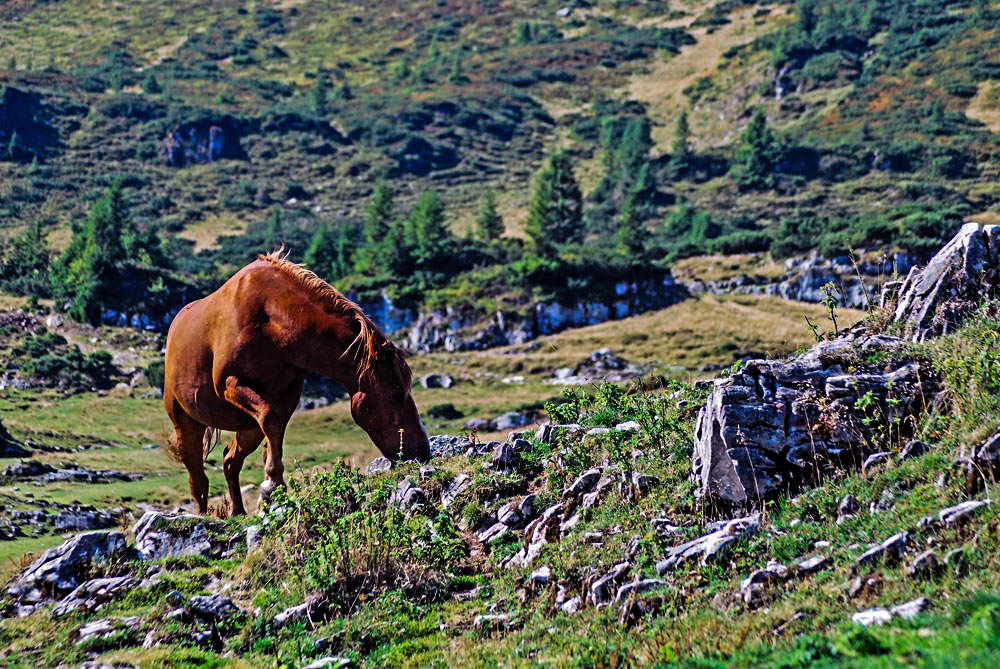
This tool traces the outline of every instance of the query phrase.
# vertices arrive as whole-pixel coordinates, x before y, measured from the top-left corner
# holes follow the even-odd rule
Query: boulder
[[[952,332],[962,325],[965,319],[976,311],[984,299],[995,297],[1000,287],[1000,227],[991,225],[983,226],[976,223],[966,223],[955,237],[936,254],[924,268],[913,267],[898,292],[893,319],[901,325],[905,337],[917,342]]]
[[[47,550],[15,579],[6,592],[16,600],[23,603],[37,603],[50,596],[62,595],[76,589],[86,578],[93,566],[98,563],[106,563],[125,555],[127,548],[125,536],[121,531],[97,531],[77,535],[67,540],[57,547]]]
[[[881,560],[892,561],[897,561],[902,558],[908,543],[909,537],[908,532],[900,532],[868,550],[855,560],[855,568],[872,564]]]
[[[420,382],[423,388],[428,389],[439,388],[448,389],[454,384],[454,380],[450,375],[437,373],[430,373],[421,377]]]
[[[60,532],[93,530],[110,528],[118,525],[121,517],[121,510],[113,510],[103,511],[88,507],[77,507],[62,511],[55,515],[53,523],[55,530]]]
[[[430,452],[431,456],[440,458],[449,457],[460,455],[466,451],[471,444],[470,440],[466,437],[449,435],[434,435],[429,438]]]
[[[905,343],[898,338],[867,334],[860,327],[832,341],[819,342],[806,353],[787,361],[750,360],[743,370],[713,382],[710,397],[697,417],[693,469],[702,495],[721,507],[743,507],[757,504],[801,484],[817,481],[824,473],[848,466],[858,467],[884,424],[922,412],[924,398],[932,396],[936,388],[934,371],[922,363],[905,359]],[[887,358],[890,363],[866,364],[865,359]]]
[[[190,514],[168,515],[155,511],[148,511],[138,521],[134,530],[136,542],[135,548],[141,560],[154,560],[170,557],[194,555],[208,555],[216,549],[209,534],[209,524],[204,518]]]
[[[129,576],[122,576],[118,577],[94,579],[83,583],[63,598],[52,610],[52,616],[57,617],[81,609],[85,611],[93,611],[125,594],[137,585],[137,580]]]

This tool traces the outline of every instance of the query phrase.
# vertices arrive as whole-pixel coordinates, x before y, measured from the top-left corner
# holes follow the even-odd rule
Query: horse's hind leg
[[[283,474],[284,470],[282,460],[284,431],[301,394],[302,378],[297,381],[298,393],[285,391],[286,398],[276,403],[268,402],[249,386],[241,384],[235,376],[229,376],[226,380],[223,396],[230,402],[246,411],[255,418],[268,442],[264,463],[265,480],[261,485],[261,501],[268,501],[272,492],[276,487],[284,485]]]
[[[246,457],[256,449],[264,438],[264,434],[258,426],[250,429],[237,432],[234,438],[230,443],[223,458],[223,469],[227,481],[230,503],[230,515],[242,515],[246,513],[239,484],[239,476]]]
[[[206,426],[196,421],[176,405],[168,414],[175,428],[177,440],[177,453],[188,472],[190,489],[198,508],[199,513],[207,513],[207,506],[209,485],[207,476],[204,469],[204,455],[203,448]]]

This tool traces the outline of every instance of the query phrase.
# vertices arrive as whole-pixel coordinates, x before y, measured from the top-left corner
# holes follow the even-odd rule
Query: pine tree
[[[542,257],[555,257],[558,244],[580,242],[583,238],[584,230],[582,224],[582,194],[573,174],[571,163],[567,153],[559,152],[550,156],[536,177],[525,230],[531,240],[535,254]]]
[[[142,85],[142,88],[145,93],[150,95],[162,93],[163,90],[154,73],[150,70],[145,74]]]
[[[737,181],[744,188],[764,189],[773,186],[775,168],[781,157],[780,145],[769,126],[763,111],[757,109],[741,137],[741,144],[736,153]]]
[[[70,317],[80,321],[94,321],[100,310],[100,296],[106,291],[119,283],[119,269],[129,262],[135,250],[128,248],[127,240],[138,238],[120,182],[116,180],[103,196],[94,203],[83,228],[75,232],[68,248],[53,266],[50,275],[52,292],[57,297],[71,300]]]
[[[30,222],[22,235],[14,239],[2,262],[2,277],[4,286],[9,290],[21,294],[47,296],[50,291],[48,276],[50,258],[41,219],[36,218]]]
[[[816,9],[816,5],[815,0],[799,0],[799,6],[798,25],[799,29],[807,36],[811,36],[817,24]]]
[[[505,231],[505,227],[503,219],[497,210],[495,194],[491,191],[487,191],[483,199],[482,208],[477,219],[476,227],[479,238],[485,241],[492,241],[501,238]]]
[[[393,193],[384,179],[379,179],[376,185],[363,227],[364,246],[358,254],[357,267],[359,272],[372,275],[389,269],[387,261],[390,245],[394,243],[397,245],[402,243],[401,235],[394,233],[395,237],[390,239],[390,232],[394,229],[395,207]]]
[[[325,223],[320,225],[312,236],[303,258],[304,263],[320,276],[326,278],[332,274],[332,270],[338,259],[335,236],[330,225]]]
[[[329,83],[325,74],[321,74],[316,77],[311,93],[311,104],[314,113],[319,116],[325,116],[327,109]]]
[[[626,197],[618,222],[618,248],[620,252],[636,260],[641,260],[644,255],[644,246],[645,238],[644,229],[640,220],[638,209],[636,205],[636,193],[633,189]]]
[[[431,190],[423,193],[411,212],[407,223],[408,235],[413,249],[411,258],[419,269],[432,269],[438,259],[444,257],[449,236],[449,232],[445,224],[445,212],[443,204],[435,191]]]
[[[687,111],[683,110],[679,116],[675,130],[674,139],[670,161],[670,166],[679,171],[683,170],[687,167],[691,156],[690,143],[690,131]]]

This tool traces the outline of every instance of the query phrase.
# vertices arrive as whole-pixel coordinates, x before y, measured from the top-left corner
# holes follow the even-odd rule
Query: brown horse
[[[352,416],[387,458],[428,460],[429,442],[411,393],[411,372],[401,351],[390,342],[355,304],[305,267],[291,263],[279,251],[259,258],[239,271],[215,292],[184,307],[174,319],[168,332],[165,364],[164,405],[177,434],[169,452],[188,469],[191,491],[201,513],[207,510],[208,480],[203,467],[213,429],[236,432],[222,459],[232,514],[245,514],[238,476],[246,457],[266,438],[268,443],[264,459],[266,480],[261,485],[262,498],[267,499],[274,488],[283,484],[282,446],[286,426],[299,402],[306,372],[315,372],[338,381],[350,394]]]

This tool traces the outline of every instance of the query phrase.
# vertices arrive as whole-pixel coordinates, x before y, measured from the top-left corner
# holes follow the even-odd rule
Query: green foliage
[[[690,137],[690,131],[687,110],[682,110],[678,118],[676,126],[670,159],[670,164],[672,168],[678,171],[683,171],[688,165],[691,158]]]
[[[148,70],[143,78],[142,87],[143,92],[150,95],[158,94],[163,92],[163,89],[152,70]]]
[[[23,342],[11,349],[8,364],[11,371],[16,370],[19,376],[50,386],[73,390],[78,389],[106,389],[112,385],[112,379],[116,371],[112,363],[111,354],[106,351],[96,351],[89,354],[82,353],[78,346],[69,344],[66,339],[57,333],[47,331],[43,329],[25,338]]]
[[[385,179],[381,178],[376,184],[363,227],[364,245],[359,251],[357,269],[363,273],[373,274],[386,270],[391,259],[390,240],[395,241],[395,237],[390,237],[390,230],[396,229],[394,196]]]
[[[782,150],[778,141],[768,123],[763,111],[758,108],[753,115],[749,123],[741,136],[741,142],[735,154],[736,163],[735,168],[736,181],[742,188],[760,190],[773,187],[775,178],[775,169],[782,157]]]
[[[320,74],[315,79],[313,87],[310,96],[310,102],[314,113],[318,116],[325,116],[327,112],[329,82],[325,74]]]
[[[49,253],[41,219],[34,219],[28,225],[24,232],[19,236],[4,250],[0,274],[4,289],[22,295],[48,296],[49,292]]]
[[[411,212],[407,222],[407,231],[412,248],[411,255],[414,266],[419,270],[432,270],[449,255],[450,235],[445,223],[445,213],[444,206],[435,190],[423,192]]]
[[[502,217],[497,210],[495,194],[491,191],[487,191],[483,198],[482,206],[476,222],[476,229],[478,237],[485,241],[492,241],[498,239],[503,236],[505,229],[504,222]]]
[[[165,373],[165,361],[162,359],[157,359],[147,365],[144,370],[145,379],[150,387],[158,389],[162,391],[164,385]]]
[[[582,193],[573,173],[570,157],[565,152],[557,152],[548,158],[545,165],[536,176],[525,230],[531,240],[535,254],[547,258],[554,257],[560,244],[579,242],[583,240],[582,212],[583,206]]]
[[[335,226],[325,223],[319,226],[310,239],[302,261],[311,268],[320,276],[330,281],[335,281],[349,274],[352,269],[356,244],[351,226],[345,222]]]

